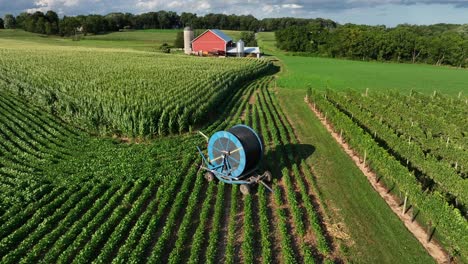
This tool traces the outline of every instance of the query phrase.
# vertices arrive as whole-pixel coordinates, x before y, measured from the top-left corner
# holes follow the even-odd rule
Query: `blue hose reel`
[[[199,147],[197,148],[202,158],[202,162],[200,169],[206,170],[205,177],[209,182],[216,178],[220,181],[230,184],[239,184],[241,192],[244,194],[250,193],[250,186],[254,184],[261,183],[271,190],[262,180],[271,181],[271,173],[267,171],[260,175],[256,172],[263,157],[263,145],[260,136],[250,127],[243,125],[237,125],[226,131],[219,131],[215,133],[209,138],[200,132],[208,141],[207,155],[206,157]]]

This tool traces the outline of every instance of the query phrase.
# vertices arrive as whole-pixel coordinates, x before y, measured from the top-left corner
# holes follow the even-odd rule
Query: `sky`
[[[24,11],[33,12],[38,10],[42,11],[53,10],[62,15],[95,14],[106,14],[112,12],[128,12],[136,14],[153,11],[162,10],[181,12],[190,12],[202,15],[209,13],[242,14],[251,14],[260,19],[267,17],[277,17],[328,18],[343,24],[348,23],[394,26],[401,23],[418,24],[453,23],[460,24],[468,24],[468,0],[325,0],[197,0],[174,1],[168,0],[0,0],[0,16],[10,13],[17,14]]]

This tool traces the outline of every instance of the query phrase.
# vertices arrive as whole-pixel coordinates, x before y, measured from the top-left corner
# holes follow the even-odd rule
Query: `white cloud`
[[[272,5],[265,5],[262,7],[262,11],[267,14],[270,14],[277,11],[278,10],[278,6]]]
[[[377,13],[386,13],[387,17],[382,18],[380,24],[388,24],[386,18],[395,17],[400,17],[402,10],[414,10],[416,6],[424,6],[426,10],[433,10],[432,14],[438,14],[439,5],[457,15],[444,14],[448,22],[457,19],[458,23],[468,23],[468,0],[227,0],[223,1],[217,0],[181,0],[177,1],[171,0],[0,0],[0,17],[7,13],[19,14],[20,12],[27,11],[31,12],[53,10],[62,15],[73,15],[94,13],[105,14],[112,12],[129,12],[137,14],[146,12],[162,10],[181,12],[192,12],[201,15],[209,13],[238,14],[251,14],[259,18],[292,16],[301,17],[312,17],[337,18],[342,21],[354,16],[359,17],[358,21],[365,21],[369,15],[365,15],[369,9],[370,16]],[[431,13],[425,14],[419,13],[414,16],[426,16],[426,23],[431,23]],[[388,9],[397,10],[392,7],[398,7],[398,13],[391,13]],[[356,21],[354,18],[347,21]]]
[[[282,8],[291,9],[300,9],[304,7],[302,5],[294,4],[282,4],[281,6]]]
[[[157,0],[138,0],[136,4],[137,7],[143,9],[156,9],[161,7],[161,1]]]
[[[178,8],[183,7],[183,3],[182,3],[178,1],[175,1],[173,2],[168,3],[167,7],[168,6],[170,8]]]
[[[198,3],[199,9],[204,10],[212,8],[211,7],[211,3],[210,5],[209,1],[200,1],[199,5]]]

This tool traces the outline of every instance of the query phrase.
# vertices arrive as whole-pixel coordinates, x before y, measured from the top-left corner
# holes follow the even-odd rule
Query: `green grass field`
[[[106,34],[94,35],[85,36],[85,40],[96,40],[119,41],[142,41],[154,43],[167,43],[172,45],[175,39],[177,32],[182,30],[166,30],[149,29],[145,30],[137,30],[118,32],[114,32]]]
[[[311,87],[314,89],[322,89],[329,88],[341,90],[348,89],[352,89],[362,91],[367,89],[383,91],[388,90],[396,90],[407,94],[411,90],[427,93],[431,93],[435,91],[451,95],[458,95],[461,91],[464,95],[468,95],[468,71],[465,69],[460,69],[420,64],[406,64],[371,62],[311,57],[289,56],[282,52],[277,50],[274,43],[274,34],[269,32],[267,33],[260,33],[260,44],[265,49],[267,54],[273,54],[279,58],[285,66],[284,72],[280,76],[278,80],[278,86],[286,88],[300,88]]]
[[[176,37],[177,30],[139,30],[123,32],[115,32],[107,34],[83,36],[80,41],[73,41],[72,38],[65,38],[54,36],[48,36],[22,31],[24,30],[0,30],[0,38],[17,40],[51,45],[68,46],[93,47],[100,48],[116,48],[131,49],[145,51],[159,51],[159,48],[164,42],[172,46]]]
[[[465,69],[456,69],[445,67],[438,67],[430,65],[420,65],[354,61],[323,58],[296,57],[294,56],[284,56],[280,58],[287,66],[287,70],[278,81],[279,86],[289,88],[300,88],[309,86],[316,89],[330,88],[342,90],[345,89],[366,90],[366,89],[383,91],[390,90],[397,90],[407,94],[412,90],[427,93],[437,91],[445,94],[456,95],[460,92],[466,93],[468,90],[468,71]]]

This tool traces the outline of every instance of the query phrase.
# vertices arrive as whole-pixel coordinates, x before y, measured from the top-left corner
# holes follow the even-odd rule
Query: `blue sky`
[[[392,26],[403,23],[417,24],[456,23],[463,24],[468,23],[468,0],[338,0],[217,0],[190,0],[182,1],[160,0],[0,0],[0,16],[9,13],[17,14],[24,11],[32,12],[37,10],[46,11],[50,9],[57,11],[61,15],[71,15],[95,13],[104,14],[111,12],[130,12],[135,14],[163,9],[179,12],[188,11],[202,15],[210,12],[232,14],[252,14],[258,18],[291,16],[296,17],[313,18],[320,17],[332,19],[340,23],[381,24]]]

